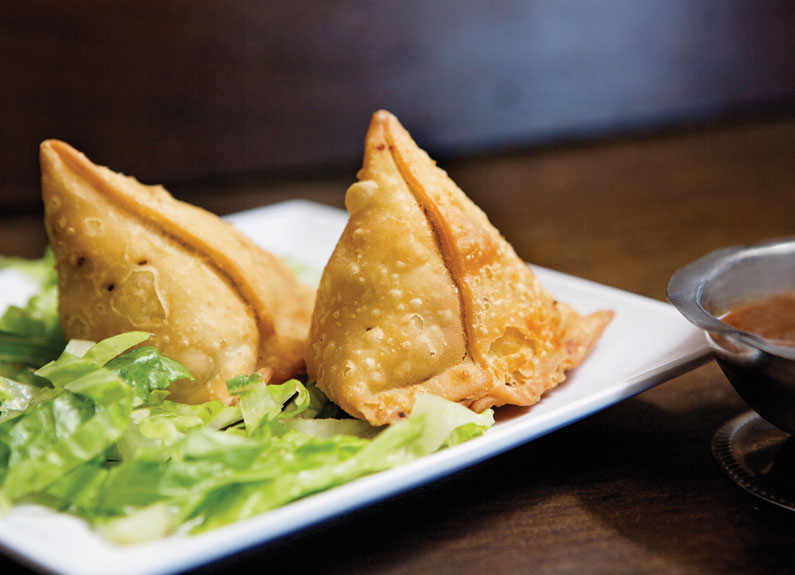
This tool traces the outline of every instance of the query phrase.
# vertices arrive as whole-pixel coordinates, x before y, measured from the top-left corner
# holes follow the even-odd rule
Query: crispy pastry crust
[[[463,404],[475,410],[507,404],[530,405],[565,378],[565,372],[582,362],[612,317],[611,311],[600,311],[584,318],[552,297],[485,216],[411,138],[395,117],[382,110],[374,114],[366,139],[363,167],[345,199],[351,218],[321,278],[310,336],[309,374],[328,395],[350,413],[377,425],[394,422],[409,413],[419,392],[429,392]],[[366,343],[373,329],[380,335],[377,344]]]
[[[42,143],[40,153],[45,220],[59,275],[59,314],[66,337],[96,340],[128,330],[146,330],[156,335],[148,342],[187,366],[196,378],[195,382],[177,382],[172,388],[172,399],[193,403],[215,399],[230,400],[224,381],[236,375],[260,370],[276,383],[303,372],[305,347],[314,296],[314,291],[298,283],[283,262],[263,250],[230,225],[209,212],[176,200],[161,186],[146,186],[132,178],[93,164],[84,155],[61,141],[49,140]]]

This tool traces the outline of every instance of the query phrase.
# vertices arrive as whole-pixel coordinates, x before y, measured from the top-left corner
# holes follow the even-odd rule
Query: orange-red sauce
[[[795,292],[787,292],[778,294],[748,303],[731,311],[723,317],[722,321],[737,328],[760,336],[771,341],[782,345],[795,346]]]

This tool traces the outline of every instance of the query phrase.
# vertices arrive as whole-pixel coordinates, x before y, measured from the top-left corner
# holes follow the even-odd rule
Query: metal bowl
[[[718,363],[740,396],[765,420],[790,434],[795,436],[795,347],[780,345],[751,333],[737,329],[723,322],[719,318],[745,303],[779,293],[795,291],[795,237],[752,245],[732,247],[716,251],[678,270],[669,281],[667,293],[669,299],[689,321],[706,332],[707,340]]]

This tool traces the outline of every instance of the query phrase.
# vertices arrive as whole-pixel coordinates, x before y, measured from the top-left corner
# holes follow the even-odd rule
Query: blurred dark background
[[[447,158],[734,121],[749,117],[791,117],[795,95],[795,2],[783,0],[591,0],[327,2],[300,0],[291,3],[189,0],[120,2],[35,0],[1,4],[0,18],[0,211],[39,210],[37,147],[42,138],[64,138],[95,161],[152,183],[164,183],[182,190],[227,178],[297,178],[343,170],[352,178],[360,160],[363,136],[371,113],[380,107],[393,111],[432,154]]]

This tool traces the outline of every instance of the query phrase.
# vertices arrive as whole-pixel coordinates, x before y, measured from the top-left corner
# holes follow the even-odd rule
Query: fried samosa
[[[544,392],[564,380],[566,371],[582,362],[612,317],[611,311],[600,311],[583,318],[566,304],[556,301],[484,215],[414,141],[393,115],[381,110],[373,116],[366,138],[363,166],[345,198],[350,219],[321,277],[310,332],[310,351],[307,361],[308,373],[331,399],[352,415],[378,425],[395,422],[409,414],[418,394],[426,392],[460,403],[476,411],[507,404],[526,406],[536,403]]]
[[[59,280],[59,317],[67,338],[96,340],[134,329],[155,334],[147,343],[156,346],[166,355],[184,364],[196,379],[172,384],[169,399],[193,404],[214,399],[230,402],[225,382],[236,375],[260,371],[268,382],[278,383],[303,372],[306,343],[315,291],[298,283],[285,263],[263,250],[229,224],[205,210],[174,199],[163,187],[143,185],[133,178],[93,164],[86,156],[61,141],[47,140],[40,147],[45,226],[54,252]]]

